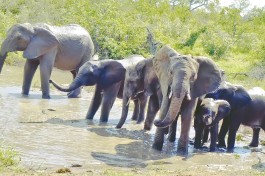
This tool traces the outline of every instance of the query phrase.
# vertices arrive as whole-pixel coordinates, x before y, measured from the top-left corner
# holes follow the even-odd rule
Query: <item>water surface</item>
[[[99,123],[99,113],[97,113],[92,121],[85,120],[85,116],[93,93],[86,87],[82,94],[82,98],[74,99],[68,99],[65,93],[59,92],[52,88],[51,93],[52,99],[48,100],[41,99],[40,83],[38,69],[33,81],[29,97],[24,97],[20,95],[23,73],[22,68],[16,67],[4,66],[0,78],[0,138],[2,145],[14,147],[20,154],[21,158],[21,162],[25,167],[37,170],[55,170],[62,167],[70,167],[77,164],[82,167],[72,169],[78,172],[91,169],[100,170],[105,168],[116,169],[120,168],[127,169],[137,168],[144,172],[157,169],[166,168],[174,173],[176,169],[181,169],[195,175],[199,173],[203,174],[207,169],[207,172],[223,171],[224,173],[237,172],[247,175],[251,172],[260,172],[265,171],[265,148],[261,146],[255,149],[250,149],[246,147],[251,139],[251,134],[248,127],[239,129],[242,134],[245,141],[237,142],[235,153],[231,154],[219,152],[213,153],[209,153],[202,151],[195,151],[190,144],[189,155],[187,158],[176,156],[176,143],[165,142],[165,144],[162,152],[156,152],[151,149],[155,128],[150,132],[143,131],[143,124],[137,125],[128,118],[123,129],[114,129],[117,123],[121,114],[121,101],[117,99],[111,111],[108,123]],[[52,78],[59,83],[65,85],[71,81],[71,74],[57,70],[53,70]],[[194,131],[192,127],[190,138],[194,138]],[[263,130],[261,133],[261,139],[265,140]],[[133,114],[130,110],[129,117]],[[176,135],[179,136],[179,130]]]

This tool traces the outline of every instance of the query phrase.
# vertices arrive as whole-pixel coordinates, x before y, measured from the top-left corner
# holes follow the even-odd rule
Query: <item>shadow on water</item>
[[[91,153],[92,157],[98,160],[103,162],[108,165],[119,167],[138,167],[143,168],[147,166],[147,161],[155,160],[159,160],[175,156],[174,152],[166,153],[156,151],[151,148],[154,135],[142,130],[130,130],[124,129],[102,128],[88,128],[88,131],[96,133],[98,135],[106,137],[117,137],[122,139],[125,138],[134,140],[135,141],[123,144],[119,144],[115,146],[115,154],[110,153],[96,152]]]
[[[259,156],[258,158],[258,163],[253,165],[252,164],[252,168],[262,172],[264,172],[265,175],[265,162],[262,162],[261,158]],[[265,157],[265,152],[264,155]]]
[[[42,99],[42,97],[41,93],[37,94],[31,94],[27,96],[28,95],[23,95],[19,93],[9,93],[10,96],[20,99],[33,99],[37,100]],[[64,99],[68,98],[66,96],[58,95],[52,95],[52,99]]]

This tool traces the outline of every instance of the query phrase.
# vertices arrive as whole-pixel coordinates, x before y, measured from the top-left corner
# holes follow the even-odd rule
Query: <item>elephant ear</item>
[[[136,64],[135,68],[136,72],[138,78],[143,78],[144,74],[143,76],[145,65],[146,67],[146,63],[144,59],[143,61],[140,61],[140,62]]]
[[[230,103],[232,109],[239,109],[245,106],[246,105],[252,100],[250,96],[246,90],[241,86],[236,86],[235,85],[236,89]]]
[[[23,54],[23,57],[30,59],[33,59],[45,54],[46,53],[50,50],[55,47],[60,43],[52,32],[46,29],[39,27],[35,27],[34,30],[34,36],[31,40]]]
[[[158,78],[160,83],[163,96],[167,96],[168,92],[168,91],[170,88],[169,86],[172,80],[171,76],[169,76],[170,64],[170,59],[174,57],[179,55],[175,50],[168,46],[164,46],[159,50],[158,51],[154,57],[153,62],[153,66],[156,74]]]
[[[102,64],[99,69],[102,70],[99,72],[101,72],[99,80],[99,84],[104,88],[109,86],[113,84],[124,80],[125,76],[126,69],[124,68],[122,64],[116,61],[107,61],[107,62]]]
[[[198,72],[197,74],[197,78],[194,83],[194,85],[192,89],[192,97],[195,98],[199,97],[203,95],[213,91],[217,89],[221,83],[222,82],[222,78],[221,71],[217,66],[211,59],[204,57],[193,57],[199,64]]]

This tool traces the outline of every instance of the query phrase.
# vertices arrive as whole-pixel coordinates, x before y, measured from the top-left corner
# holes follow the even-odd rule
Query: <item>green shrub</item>
[[[10,148],[6,148],[0,147],[0,167],[4,167],[13,166],[18,164],[20,159],[18,156],[18,154],[14,149]]]

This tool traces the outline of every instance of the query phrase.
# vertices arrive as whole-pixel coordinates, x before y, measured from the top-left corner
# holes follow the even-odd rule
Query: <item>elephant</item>
[[[162,101],[162,94],[158,80],[158,79],[153,69],[153,65],[152,58],[150,58],[141,61],[137,64],[130,67],[126,70],[123,93],[122,114],[119,122],[115,128],[121,128],[126,120],[128,113],[129,103],[131,98],[135,103],[134,112],[131,120],[136,120],[139,125],[144,119],[145,113],[145,109],[147,102],[148,97],[150,96],[148,103],[148,107],[147,114],[144,126],[144,130],[151,130],[153,122]]]
[[[226,118],[224,118],[218,137],[218,147],[222,147],[226,148],[225,137],[228,131],[227,152],[233,152],[235,144],[236,133],[241,123],[242,125],[253,127],[253,137],[250,146],[258,146],[259,131],[261,127],[265,131],[265,96],[257,94],[249,94],[245,88],[241,86],[232,84],[226,82],[215,91],[210,93],[205,96],[208,98],[221,99],[229,102],[231,107],[231,111],[230,115]]]
[[[69,92],[74,90],[82,86],[91,86],[95,85],[95,91],[88,111],[86,115],[86,119],[92,120],[100,105],[102,104],[101,109],[100,122],[108,122],[109,114],[114,102],[116,97],[122,98],[123,94],[123,87],[126,70],[126,68],[137,63],[145,58],[139,55],[133,55],[121,60],[106,60],[92,61],[88,61],[83,65],[81,66],[79,71],[77,75],[73,81],[68,88],[63,88],[61,87],[51,80],[49,81],[59,90],[65,92]]]
[[[180,155],[185,155],[188,153],[189,133],[192,119],[197,103],[197,98],[218,88],[222,80],[222,73],[213,60],[201,56],[193,57],[189,55],[180,55],[172,48],[166,45],[161,48],[155,55],[153,61],[155,73],[158,77],[161,87],[163,98],[160,109],[159,119],[154,121],[154,123],[157,128],[155,134],[154,142],[152,148],[156,150],[162,150],[166,129],[170,124],[169,138],[171,142],[173,140],[176,128],[175,123],[179,113],[181,113],[181,130],[180,137],[178,141],[177,153]]]
[[[63,70],[71,72],[74,78],[82,65],[91,58],[94,53],[94,45],[90,36],[86,29],[76,24],[72,24],[63,26],[53,26],[43,23],[32,24],[26,23],[21,24],[15,24],[8,30],[6,39],[3,42],[1,46],[0,65],[0,74],[8,52],[23,51],[23,56],[26,60],[24,67],[24,73],[22,89],[22,95],[28,96],[32,80],[33,77],[38,66],[40,66],[41,87],[42,93],[42,98],[46,99],[50,99],[50,94],[49,81],[53,67]],[[78,89],[68,94],[69,98],[79,97],[82,89]]]
[[[212,152],[216,150],[216,144],[217,140],[218,132],[219,121],[227,117],[229,114],[231,110],[230,104],[227,101],[223,100],[215,100],[211,98],[205,98],[201,100],[199,98],[198,102],[197,107],[195,111],[194,127],[195,129],[195,137],[194,148],[200,149],[202,146],[202,138],[204,130],[210,130],[211,135],[210,152]],[[207,137],[208,139],[208,134]]]

